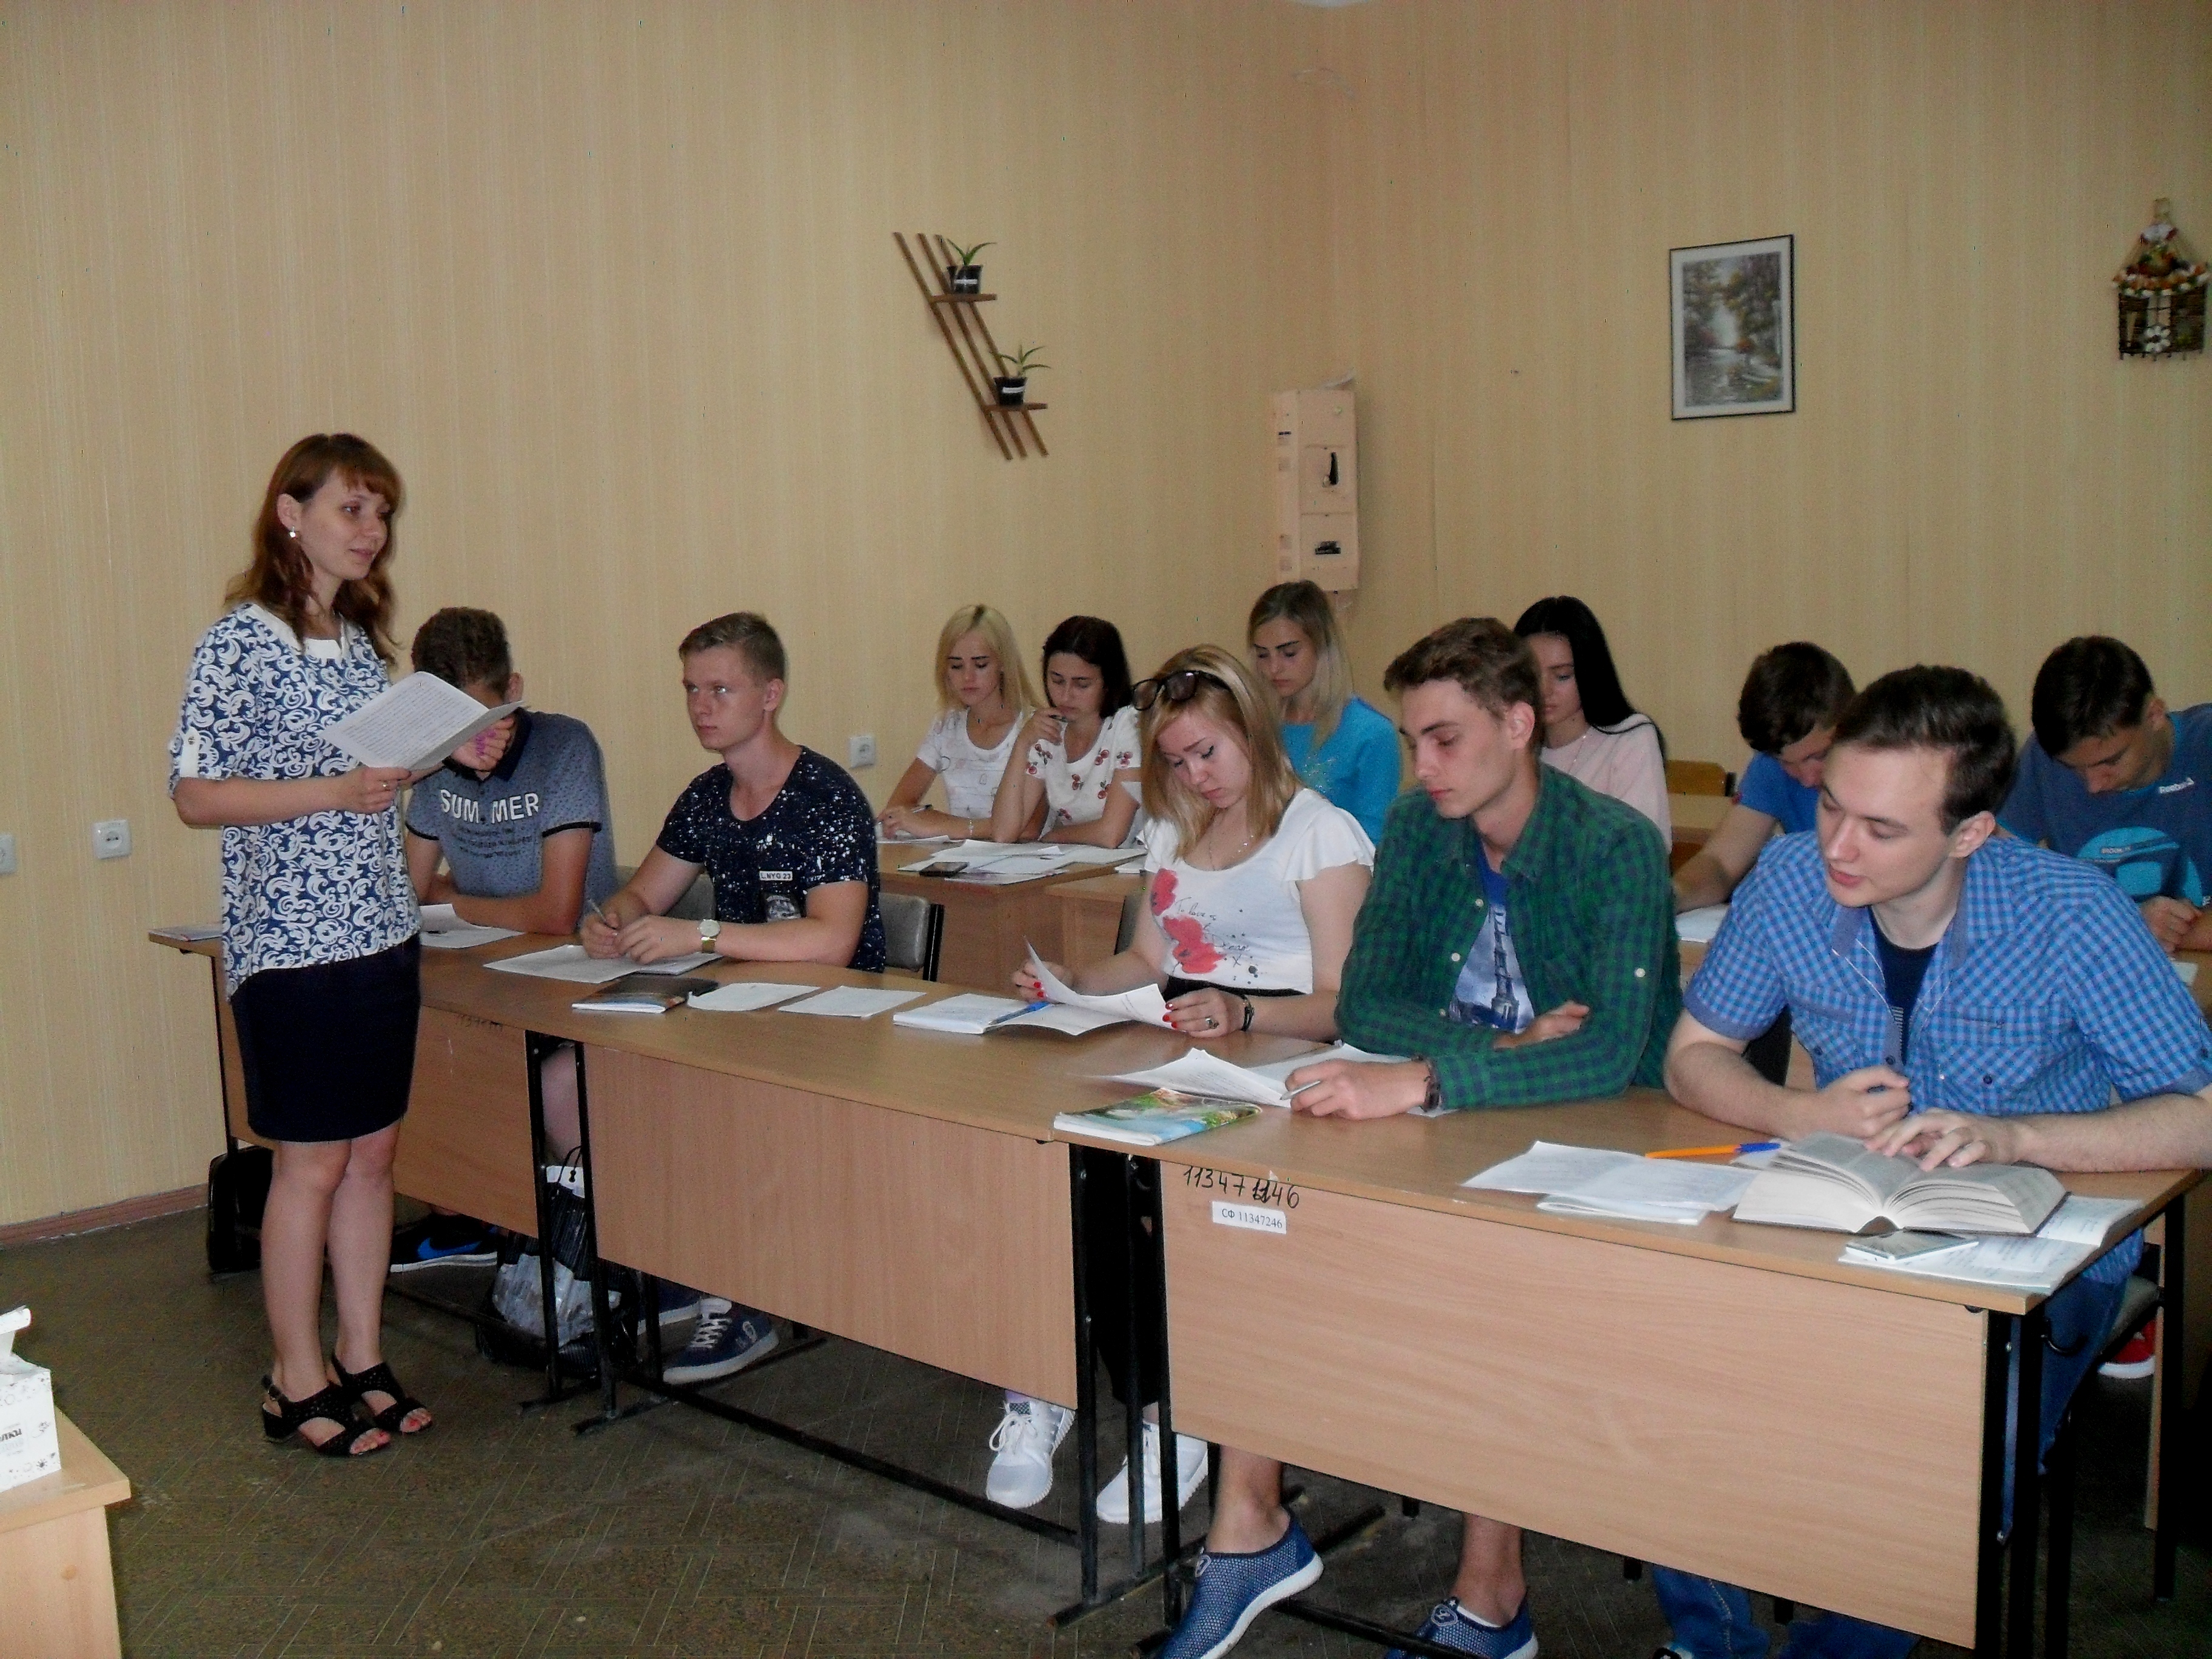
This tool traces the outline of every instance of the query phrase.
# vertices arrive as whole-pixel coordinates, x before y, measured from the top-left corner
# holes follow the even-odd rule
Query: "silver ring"
[[[1214,1017],[1209,1017],[1206,1023],[1209,1028],[1213,1028],[1218,1026],[1218,1022]]]

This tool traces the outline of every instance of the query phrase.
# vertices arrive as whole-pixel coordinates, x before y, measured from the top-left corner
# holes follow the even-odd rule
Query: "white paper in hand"
[[[402,679],[322,733],[329,743],[363,766],[422,771],[441,762],[457,748],[521,706],[514,702],[488,709],[471,697],[433,674],[417,672]]]
[[[1158,985],[1148,984],[1130,991],[1104,995],[1089,995],[1075,991],[1052,974],[1030,945],[1027,965],[1042,987],[1043,995],[1052,1002],[1141,1024],[1166,1025],[1166,1002]]]

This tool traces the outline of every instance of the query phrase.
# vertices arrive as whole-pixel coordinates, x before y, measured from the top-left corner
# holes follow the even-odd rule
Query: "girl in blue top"
[[[1271,586],[1255,602],[1248,618],[1248,641],[1255,667],[1274,695],[1285,753],[1302,781],[1356,818],[1373,842],[1382,839],[1384,814],[1400,790],[1400,752],[1392,722],[1352,693],[1352,673],[1329,597],[1315,582],[1302,580]]]

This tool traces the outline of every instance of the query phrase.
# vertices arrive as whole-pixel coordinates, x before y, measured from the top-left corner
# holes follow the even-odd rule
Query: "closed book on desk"
[[[1978,1164],[1922,1171],[1912,1159],[1874,1153],[1856,1139],[1822,1133],[1784,1146],[1752,1183],[1735,1208],[1736,1220],[1854,1232],[1884,1219],[1899,1228],[1942,1232],[2023,1235],[2034,1233],[2066,1196],[2063,1187],[2050,1171],[2027,1165]]]
[[[1180,1093],[1171,1090],[1159,1089],[1111,1105],[1084,1112],[1059,1114],[1054,1121],[1054,1131],[1107,1139],[1133,1146],[1155,1146],[1213,1129],[1257,1114],[1259,1108],[1248,1103]]]
[[[577,1011],[659,1014],[685,1002],[695,992],[712,992],[718,981],[702,977],[672,978],[648,974],[632,974],[610,982],[591,996],[573,1002],[571,1006]]]

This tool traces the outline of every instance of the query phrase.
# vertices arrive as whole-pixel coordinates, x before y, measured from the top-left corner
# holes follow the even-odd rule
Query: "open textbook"
[[[1289,1107],[1292,1097],[1286,1080],[1291,1073],[1326,1060],[1373,1063],[1400,1063],[1404,1057],[1367,1053],[1346,1043],[1261,1066],[1241,1066],[1195,1046],[1174,1060],[1144,1071],[1118,1074],[1114,1080],[1182,1093],[1275,1107]]]
[[[434,675],[418,672],[392,684],[359,709],[325,730],[324,738],[363,766],[396,768],[419,772],[440,763],[455,749],[521,707],[516,702],[489,708]]]
[[[2051,1292],[2103,1243],[2118,1224],[2138,1207],[2131,1200],[2069,1194],[2033,1236],[1986,1236],[1960,1238],[1907,1231],[1849,1241],[1838,1259],[1845,1264],[2040,1292]]]
[[[1548,1212],[1694,1224],[1708,1214],[1731,1207],[1757,1176],[1758,1171],[1740,1167],[1648,1158],[1624,1152],[1566,1146],[1539,1140],[1522,1154],[1486,1170],[1462,1184],[1469,1188],[1543,1194],[1538,1207]]]
[[[1981,1164],[1923,1171],[1913,1159],[1874,1153],[1856,1139],[1825,1132],[1784,1146],[1736,1205],[1736,1220],[1856,1232],[1880,1219],[1903,1230],[2023,1235],[2034,1233],[2066,1196],[2063,1185],[2051,1172],[2033,1166]]]

